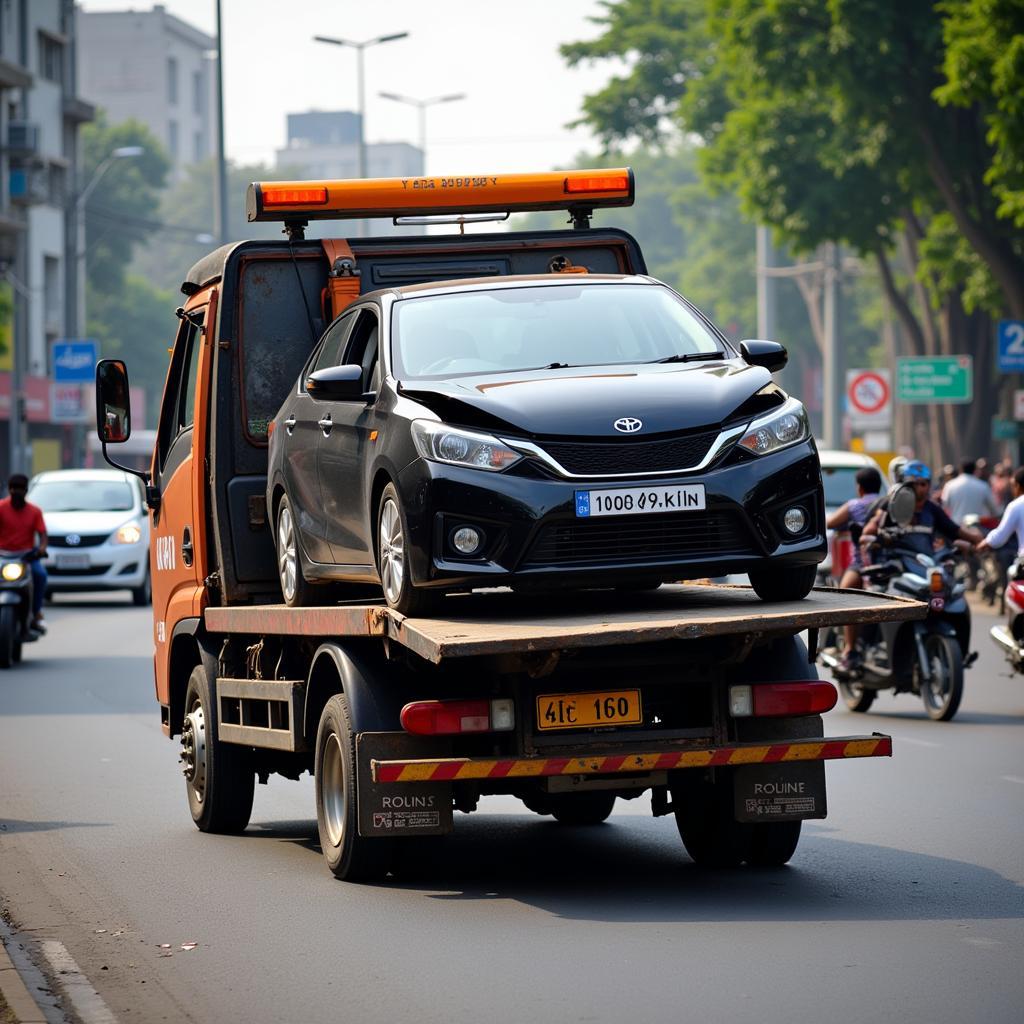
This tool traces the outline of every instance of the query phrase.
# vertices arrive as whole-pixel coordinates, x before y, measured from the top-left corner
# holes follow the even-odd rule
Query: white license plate
[[[90,558],[88,554],[56,554],[56,567],[59,569],[85,569],[90,568]]]
[[[576,490],[575,495],[576,517],[585,517],[695,511],[706,509],[704,484],[686,485],[662,485],[642,487],[586,490]]]

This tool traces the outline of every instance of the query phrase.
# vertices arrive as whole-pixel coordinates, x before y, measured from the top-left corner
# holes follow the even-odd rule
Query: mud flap
[[[824,761],[812,762],[737,767],[734,773],[733,787],[735,820],[742,822],[791,821],[827,817],[825,772]]]
[[[370,765],[371,760],[391,760],[409,757],[442,756],[447,753],[424,748],[423,742],[403,733],[359,733],[356,740],[358,816],[358,834],[367,837],[404,837],[445,835],[453,830],[452,788],[450,783],[378,783],[373,781]]]

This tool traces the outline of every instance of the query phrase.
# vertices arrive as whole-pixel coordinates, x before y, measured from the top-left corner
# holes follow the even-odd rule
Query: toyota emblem
[[[68,546],[78,546],[81,542],[81,537],[76,533],[71,533],[66,536],[65,541]]]
[[[623,433],[634,433],[642,429],[643,424],[640,419],[632,417],[623,417],[614,421],[613,425],[616,430]]]

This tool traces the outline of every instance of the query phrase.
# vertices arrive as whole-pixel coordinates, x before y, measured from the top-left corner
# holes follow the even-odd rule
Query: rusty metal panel
[[[263,634],[329,637],[356,637],[385,636],[388,611],[381,605],[342,605],[315,607],[294,608],[282,605],[211,607],[206,608],[205,619],[207,629],[214,633]]]

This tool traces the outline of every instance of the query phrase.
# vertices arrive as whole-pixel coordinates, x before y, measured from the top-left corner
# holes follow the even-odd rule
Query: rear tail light
[[[515,725],[513,700],[507,698],[492,699],[436,701],[420,701],[404,705],[400,715],[401,725],[405,731],[419,735],[435,735],[511,731]]]
[[[779,717],[822,714],[832,709],[837,701],[837,693],[834,686],[828,681],[803,681],[736,685],[729,688],[729,712],[734,717]]]

